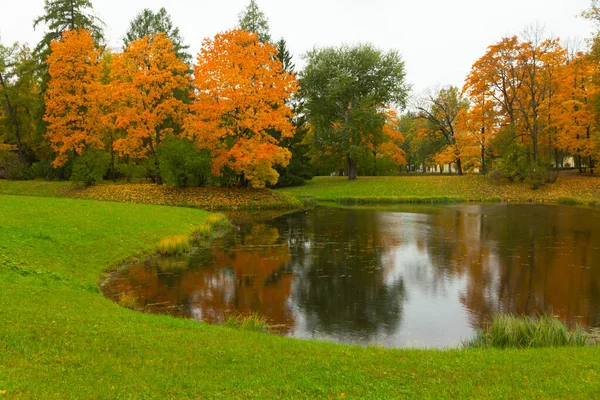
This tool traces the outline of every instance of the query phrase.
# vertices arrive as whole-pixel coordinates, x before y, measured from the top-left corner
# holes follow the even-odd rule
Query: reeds
[[[158,250],[160,254],[166,255],[170,255],[183,254],[189,252],[191,248],[191,241],[189,237],[185,235],[177,235],[168,237],[161,240],[158,245]]]
[[[232,315],[227,318],[223,325],[229,327],[243,330],[267,333],[269,332],[269,326],[267,320],[263,317],[255,313],[251,313],[247,315]]]
[[[465,347],[478,348],[528,348],[551,347],[578,347],[585,346],[588,338],[585,332],[579,327],[572,329],[554,316],[544,315],[535,318],[501,314],[494,317],[490,324],[478,332],[474,338],[464,343]]]

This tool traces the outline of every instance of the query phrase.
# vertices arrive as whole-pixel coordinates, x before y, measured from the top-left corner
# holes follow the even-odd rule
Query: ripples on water
[[[396,347],[436,347],[457,346],[495,313],[502,312],[533,315],[549,311],[571,324],[577,323],[587,327],[600,327],[600,215],[596,210],[571,207],[531,205],[462,205],[455,206],[371,208],[318,208],[312,211],[295,213],[263,222],[245,223],[226,237],[198,249],[192,255],[169,258],[150,258],[115,273],[103,287],[104,294],[116,300],[124,293],[135,295],[139,308],[148,312],[163,313],[216,323],[222,322],[228,315],[255,312],[265,317],[278,333],[297,337]]]

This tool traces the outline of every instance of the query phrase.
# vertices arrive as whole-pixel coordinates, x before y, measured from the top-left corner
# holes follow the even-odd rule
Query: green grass
[[[302,198],[312,197],[318,201],[333,201],[345,204],[377,204],[406,203],[436,204],[470,202],[522,202],[545,203],[561,203],[567,201],[571,204],[577,204],[595,206],[600,200],[600,178],[591,176],[567,175],[561,176],[555,184],[546,185],[537,190],[531,190],[526,183],[493,184],[486,176],[407,176],[385,177],[360,177],[355,182],[343,177],[317,177],[302,186],[290,188],[281,188],[279,192]]]
[[[587,345],[587,336],[583,330],[578,328],[571,329],[554,316],[544,315],[537,318],[527,317],[520,317],[512,315],[497,315],[486,328],[478,332],[474,338],[466,343],[466,347],[491,347],[503,349],[508,348],[529,348],[552,347],[581,347]]]
[[[377,399],[402,398],[596,398],[600,392],[600,347],[511,350],[479,349],[438,351],[432,350],[390,350],[372,347],[364,348],[297,340],[128,310],[104,298],[97,289],[99,278],[105,270],[125,259],[153,250],[161,238],[177,234],[191,234],[209,215],[201,210],[66,199],[0,195],[0,398],[282,398],[360,398]],[[135,307],[135,299],[124,299],[124,304]]]

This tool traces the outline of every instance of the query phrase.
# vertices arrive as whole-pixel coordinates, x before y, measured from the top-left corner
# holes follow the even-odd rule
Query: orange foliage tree
[[[298,85],[295,76],[284,71],[281,62],[276,58],[277,52],[275,46],[260,42],[256,34],[239,30],[233,30],[216,35],[214,39],[205,39],[194,69],[194,102],[190,105],[191,112],[186,125],[186,135],[201,148],[209,149],[213,158],[213,174],[220,175],[227,167],[240,176],[240,184],[249,184],[254,187],[264,187],[266,183],[276,184],[279,176],[273,166],[287,166],[291,157],[289,150],[278,146],[280,138],[294,137],[295,130],[291,121],[294,113],[286,103],[296,90]]]
[[[378,114],[385,121],[381,124],[376,124],[377,128],[372,132],[365,132],[361,138],[364,146],[374,155],[374,176],[377,176],[377,159],[386,157],[392,160],[398,165],[406,165],[405,152],[400,146],[404,143],[405,139],[399,128],[399,117],[395,110],[389,109]]]
[[[568,152],[578,158],[578,166],[582,165],[581,158],[586,156],[589,160],[588,164],[593,174],[593,157],[597,151],[596,112],[592,99],[597,95],[597,88],[593,79],[597,72],[597,65],[586,54],[578,53],[562,70],[560,88],[557,95],[560,106],[557,115],[557,124],[559,128],[557,140],[557,145],[560,149]]]
[[[100,52],[96,47],[91,32],[86,30],[72,30],[64,32],[60,41],[52,41],[51,46],[51,53],[48,57],[47,62],[50,78],[46,95],[46,111],[44,120],[47,124],[47,136],[53,149],[57,154],[53,164],[57,167],[64,165],[71,155],[81,154],[89,147],[99,149],[104,148],[101,132],[101,128],[98,123],[99,119],[98,95],[101,91],[99,79],[101,73]]]
[[[188,66],[178,58],[171,40],[162,33],[142,38],[130,43],[125,51],[113,57],[109,88],[114,106],[114,128],[124,130],[124,136],[114,141],[114,148],[121,154],[136,158],[153,157],[157,184],[162,184],[159,160],[157,150],[166,135],[175,133],[177,125],[182,123],[186,110],[186,105],[175,96],[176,91],[187,91],[191,83],[186,73]]]

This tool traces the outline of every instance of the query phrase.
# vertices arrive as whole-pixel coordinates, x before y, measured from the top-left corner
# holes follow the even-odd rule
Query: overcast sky
[[[504,36],[517,34],[533,22],[545,25],[548,35],[564,38],[588,38],[592,30],[591,23],[576,16],[590,5],[590,0],[417,0],[413,1],[391,0],[258,0],[259,6],[268,17],[273,38],[285,38],[299,66],[299,56],[315,46],[330,46],[345,43],[370,42],[383,49],[398,49],[406,63],[408,80],[417,92],[438,85],[454,84],[460,87],[471,66],[485,51],[487,46],[498,41]],[[250,0],[119,0],[92,0],[96,14],[107,24],[107,38],[111,46],[119,47],[130,20],[144,7],[156,10],[164,6],[172,16],[174,24],[178,26],[194,57],[198,53],[203,38],[234,27],[239,13]],[[0,8],[0,38],[4,44],[20,41],[33,45],[39,41],[45,27],[32,28],[32,20],[43,12],[44,0],[0,0],[3,4]]]

